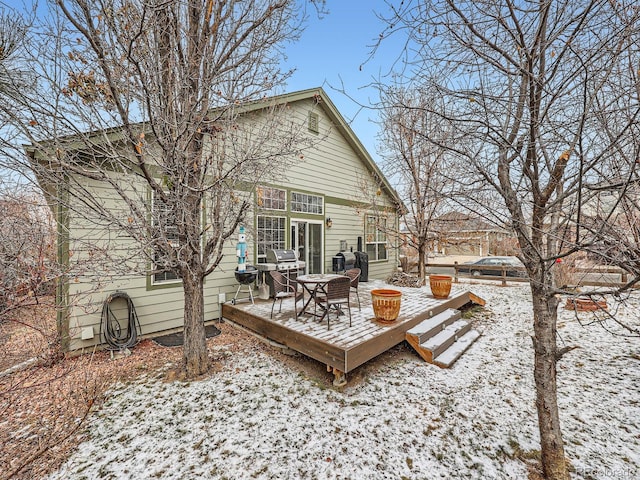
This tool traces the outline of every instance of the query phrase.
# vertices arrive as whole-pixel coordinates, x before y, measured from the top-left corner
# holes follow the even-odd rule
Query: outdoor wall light
[[[331,228],[333,223],[331,218],[329,217],[327,218],[326,219],[326,226],[327,228]]]

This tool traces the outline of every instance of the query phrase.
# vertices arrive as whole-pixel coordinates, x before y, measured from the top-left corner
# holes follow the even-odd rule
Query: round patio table
[[[307,274],[305,275],[296,276],[296,281],[303,286],[303,296],[305,290],[309,295],[309,299],[304,303],[301,314],[307,314],[317,316],[315,312],[306,311],[312,301],[316,300],[319,293],[323,293],[326,294],[325,288],[328,282],[333,279],[342,277],[344,275],[334,274]],[[322,317],[327,313],[324,311]]]

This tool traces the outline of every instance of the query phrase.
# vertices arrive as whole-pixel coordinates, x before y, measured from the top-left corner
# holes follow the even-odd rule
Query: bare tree
[[[0,321],[14,316],[15,312],[38,303],[41,296],[52,294],[52,286],[57,274],[55,266],[55,231],[51,216],[37,196],[22,194],[14,198],[6,196],[0,197],[0,229],[3,233],[3,239],[0,248]]]
[[[16,13],[9,11],[0,11],[0,94],[6,103],[18,94],[19,90],[25,86],[27,74],[20,61],[20,51],[28,30],[28,24],[26,18]]]
[[[31,87],[31,78],[29,74],[29,68],[24,61],[24,55],[26,51],[26,42],[29,29],[28,12],[21,13],[13,11],[7,8],[0,8],[0,152],[0,168],[2,172],[0,179],[0,193],[12,193],[16,191],[16,185],[19,181],[22,173],[10,168],[13,164],[12,160],[18,156],[18,141],[16,129],[11,128],[12,122],[22,107],[20,100],[25,92]]]
[[[627,252],[606,257],[634,274],[627,286],[638,282],[637,269],[631,268],[629,260],[638,251],[632,234],[624,245],[611,235],[615,209],[611,209],[595,223],[586,208],[595,200],[593,187],[612,177],[621,178],[619,190],[624,191],[637,176],[638,160],[637,119],[640,112],[636,58],[638,51],[640,8],[632,1],[612,2],[607,0],[519,2],[515,0],[497,1],[402,1],[388,20],[388,30],[408,31],[409,38],[405,74],[417,77],[437,91],[440,108],[427,111],[455,127],[456,136],[443,146],[466,167],[466,176],[456,169],[459,185],[458,198],[472,208],[493,213],[497,222],[511,225],[517,235],[522,258],[530,278],[533,303],[534,375],[544,477],[563,480],[569,477],[557,401],[557,363],[572,346],[558,347],[556,326],[559,290],[553,281],[556,260],[572,253],[587,250],[598,256],[606,252],[596,247],[613,241]]]
[[[0,246],[0,322],[16,316],[19,311],[37,304],[42,296],[51,293],[51,286],[56,274],[54,251],[55,231],[50,213],[46,209],[42,196],[35,193],[29,193],[29,188],[17,172],[3,168],[0,184],[0,230],[3,236]],[[20,108],[19,101],[24,90],[30,88],[30,76],[24,61],[24,43],[28,33],[29,17],[3,9],[0,13],[0,101],[3,106],[0,110],[0,146],[10,146],[15,137],[14,132],[7,127],[16,111]],[[3,158],[7,157],[7,148],[1,148]],[[5,167],[5,161],[0,159],[0,167]]]
[[[446,198],[445,191],[448,184],[443,144],[447,144],[447,124],[437,116],[428,113],[437,109],[438,100],[432,92],[409,86],[386,86],[381,83],[378,87],[381,93],[380,105],[381,131],[379,138],[382,153],[385,163],[385,172],[389,178],[394,178],[399,182],[401,194],[407,209],[405,217],[406,228],[405,237],[409,247],[418,253],[418,275],[420,280],[424,285],[426,274],[426,265],[434,218],[442,212]],[[438,139],[438,143],[429,139]]]
[[[251,206],[254,184],[267,181],[289,163],[297,161],[310,141],[299,121],[289,115],[285,105],[259,104],[260,108],[247,108],[273,94],[291,72],[280,72],[279,63],[284,42],[297,38],[303,17],[294,0],[219,1],[203,0],[136,1],[132,0],[59,0],[47,24],[31,36],[32,67],[38,83],[38,96],[22,95],[22,110],[6,112],[19,136],[31,142],[29,166],[57,208],[60,222],[108,233],[76,245],[71,268],[92,259],[92,269],[82,268],[98,283],[120,271],[145,273],[163,272],[181,279],[184,292],[184,365],[187,376],[199,375],[208,369],[203,316],[204,305],[203,281],[221,262],[224,248]]]

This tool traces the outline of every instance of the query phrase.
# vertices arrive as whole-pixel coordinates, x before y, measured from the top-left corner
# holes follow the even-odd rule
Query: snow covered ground
[[[325,479],[440,478],[527,479],[527,468],[522,459],[539,449],[532,375],[531,318],[528,284],[503,287],[476,283],[469,289],[488,301],[484,310],[476,313],[474,323],[484,334],[448,371],[426,363],[403,346],[376,359],[350,385],[339,391],[296,367],[296,358],[287,361],[264,345],[251,343],[242,351],[217,352],[223,363],[206,379],[188,383],[148,377],[135,384],[122,386],[111,392],[108,401],[90,422],[87,439],[65,465],[49,479],[199,479]],[[575,470],[574,479],[640,479],[640,340],[611,335],[598,325],[582,327],[572,312],[560,309],[559,333],[563,344],[581,346],[569,353],[560,364],[559,395],[567,454]],[[639,299],[618,308],[618,315],[638,323]],[[611,311],[618,306],[610,300]]]

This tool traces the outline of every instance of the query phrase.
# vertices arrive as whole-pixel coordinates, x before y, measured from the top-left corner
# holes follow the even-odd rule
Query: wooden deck
[[[467,290],[454,283],[449,299],[443,300],[434,299],[427,286],[419,289],[413,288],[390,287],[379,280],[360,284],[359,293],[362,308],[360,312],[354,292],[351,299],[352,324],[350,328],[348,313],[336,318],[335,311],[331,313],[331,326],[328,330],[326,318],[321,322],[315,317],[308,315],[300,316],[295,320],[293,308],[293,299],[284,299],[282,306],[282,312],[278,314],[279,302],[275,306],[273,319],[269,318],[273,300],[255,300],[254,306],[249,302],[240,302],[234,305],[229,302],[222,305],[223,318],[240,325],[268,339],[272,340],[345,373],[350,371],[405,340],[405,332],[421,322],[449,308],[457,309],[470,302],[485,303]],[[399,318],[393,324],[382,324],[376,321],[371,303],[370,290],[376,288],[393,288],[403,292]],[[299,301],[298,309],[303,305]]]

